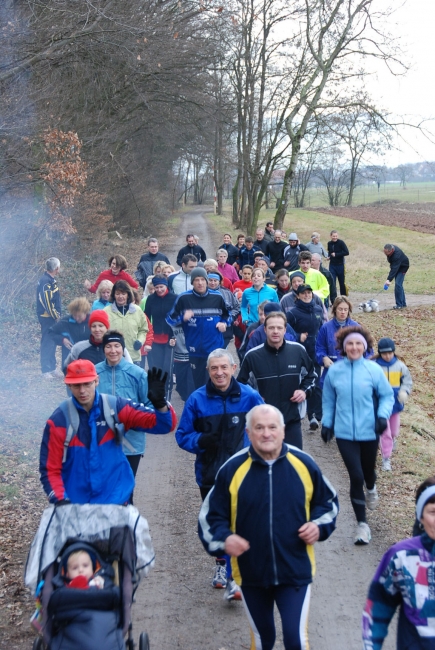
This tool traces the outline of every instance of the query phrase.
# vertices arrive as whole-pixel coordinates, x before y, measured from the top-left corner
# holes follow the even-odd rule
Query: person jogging
[[[232,457],[220,468],[213,488],[203,503],[199,517],[199,535],[206,551],[213,557],[224,552],[230,555],[234,578],[241,588],[253,639],[251,647],[272,650],[275,641],[274,606],[276,602],[281,617],[285,650],[309,650],[307,633],[310,586],[315,572],[314,543],[327,539],[333,532],[338,511],[338,502],[335,490],[309,455],[284,443],[284,420],[279,410],[270,405],[261,405],[253,408],[245,417],[250,446]]]
[[[387,471],[391,471],[391,454],[395,447],[400,427],[400,413],[404,408],[412,389],[412,379],[409,370],[403,361],[395,353],[395,344],[392,339],[385,337],[380,340],[378,344],[378,354],[375,360],[381,367],[393,389],[395,399],[392,413],[390,417],[387,421],[387,426],[380,436],[380,445],[382,457],[382,468]]]
[[[390,547],[381,560],[369,589],[367,601],[363,613],[362,628],[363,650],[380,650],[388,633],[388,628],[397,608],[400,607],[397,632],[396,650],[432,650],[435,646],[434,583],[435,547],[435,475],[422,482],[416,491],[416,516],[424,530],[423,534],[402,540]]]
[[[377,507],[379,498],[377,493],[375,467],[379,441],[379,434],[384,431],[393,408],[394,400],[393,391],[380,367],[376,364],[364,358],[364,352],[374,345],[371,335],[364,327],[352,326],[340,329],[336,334],[337,346],[344,359],[330,366],[323,387],[323,410],[321,435],[324,442],[328,442],[335,436],[338,448],[348,472],[350,480],[350,498],[357,522],[357,528],[354,540],[357,545],[369,544],[371,537],[371,532],[366,520],[366,506],[372,510]],[[364,483],[367,491],[364,495]]]

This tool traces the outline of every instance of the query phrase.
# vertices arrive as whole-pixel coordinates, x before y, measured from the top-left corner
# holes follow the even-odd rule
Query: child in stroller
[[[131,619],[131,607],[134,593],[141,577],[154,565],[154,556],[147,523],[133,506],[68,504],[57,506],[51,506],[44,511],[38,531],[33,541],[26,566],[25,581],[37,596],[38,608],[31,622],[42,636],[36,639],[33,646],[34,650],[94,650],[99,647],[109,650],[134,650]],[[149,649],[148,635],[143,632],[140,636],[139,650]]]

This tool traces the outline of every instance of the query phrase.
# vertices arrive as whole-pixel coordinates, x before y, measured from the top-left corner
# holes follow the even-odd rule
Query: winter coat
[[[130,274],[123,270],[120,270],[118,274],[114,274],[110,268],[104,271],[100,274],[95,282],[88,290],[92,293],[96,293],[97,290],[100,284],[103,280],[108,280],[114,284],[120,280],[126,281],[132,288],[137,289],[139,285],[133,278]]]
[[[393,410],[393,413],[398,413],[404,409],[404,405],[399,402],[398,397],[399,390],[403,389],[409,395],[412,389],[412,379],[409,370],[405,364],[395,356],[389,363],[380,357],[375,359],[376,363],[382,368],[389,383],[393,389],[395,398]]]
[[[362,357],[354,362],[346,358],[330,367],[323,386],[323,394],[322,405],[323,409],[322,424],[326,427],[334,430],[335,438],[340,439],[358,441],[368,441],[376,439],[375,426],[375,418],[389,418],[392,412],[394,401],[393,391],[380,367],[374,363]],[[375,408],[374,401],[378,401],[377,414]]]
[[[169,260],[166,255],[159,252],[154,254],[147,252],[141,256],[137,269],[136,273],[136,277],[138,281],[142,288],[145,288],[146,283],[148,275],[153,275],[153,270],[154,264],[158,261],[162,261],[166,263],[166,264],[170,264]]]
[[[349,318],[346,319],[345,323],[341,326],[335,317],[331,320],[323,324],[318,333],[315,346],[316,360],[317,364],[323,367],[323,359],[325,356],[330,358],[334,362],[343,358],[340,351],[336,349],[336,334],[342,327],[355,326],[353,325],[359,326],[359,323]],[[329,369],[323,368],[320,385],[322,387]],[[372,355],[372,349],[364,354],[366,358]]]
[[[328,253],[330,260],[330,266],[341,266],[345,264],[344,258],[349,255],[349,251],[344,241],[338,239],[334,242],[330,240],[327,245]],[[332,256],[332,253],[335,253],[335,256]]]
[[[223,265],[218,264],[218,269],[222,276],[228,280],[232,283],[237,282],[240,278],[237,273],[237,272],[233,266],[227,263]]]
[[[294,247],[288,245],[284,250],[284,268],[290,272],[294,271],[299,270],[298,256],[300,252],[308,250],[307,246],[302,244],[298,244]]]
[[[290,398],[295,390],[302,389],[309,395],[317,377],[310,359],[305,349],[301,344],[284,340],[283,345],[278,349],[271,346],[266,342],[254,348],[247,352],[242,363],[237,380],[244,384],[248,383],[258,390],[266,403],[276,406],[282,412],[285,423],[300,421],[305,416],[306,408],[306,401],[299,403],[291,402]]]
[[[193,247],[188,245],[185,246],[180,249],[177,256],[176,262],[181,268],[182,263],[182,259],[186,254],[190,254],[195,256],[198,261],[204,262],[206,259],[206,254],[203,248],[195,244]]]
[[[390,270],[387,280],[392,281],[400,273],[406,273],[409,268],[409,259],[406,255],[401,249],[394,245],[394,250],[392,254],[386,258],[390,266]]]
[[[293,309],[297,301],[296,293],[292,290],[281,299],[280,303],[282,309],[286,314]],[[328,322],[328,312],[326,308],[322,299],[314,293],[313,295],[313,301],[323,309],[323,321],[324,323]]]
[[[239,254],[239,249],[235,246],[232,244],[222,244],[218,247],[218,251],[220,249],[226,250],[228,254],[227,263],[231,265],[232,265],[237,262],[237,258]]]
[[[229,326],[232,320],[224,300],[220,293],[208,290],[203,294],[199,294],[192,290],[178,296],[176,302],[166,318],[168,324],[173,328],[181,325],[184,331],[186,346],[190,357],[207,357],[214,349],[223,347],[223,334],[216,328],[217,323],[222,322]],[[182,319],[186,310],[192,310],[195,315],[186,322]]]
[[[435,621],[434,610],[435,574],[434,568],[435,560],[435,541],[424,533],[420,536],[402,540],[395,544],[384,554],[369,588],[368,597],[364,610],[362,624],[364,650],[380,650],[387,635],[389,625],[398,606],[400,607],[398,620],[397,643],[396,650],[432,650],[435,646]]]
[[[186,451],[196,454],[195,473],[197,484],[201,487],[212,487],[218,470],[232,455],[248,445],[249,441],[245,432],[245,415],[253,407],[264,403],[260,395],[249,386],[242,385],[232,377],[229,389],[224,393],[216,388],[209,378],[206,385],[196,390],[187,400],[175,435],[178,445]],[[204,450],[199,445],[199,441],[202,435],[219,432],[218,449]]]
[[[302,344],[305,348],[313,363],[316,363],[315,345],[318,332],[323,323],[323,309],[313,300],[309,303],[305,303],[298,299],[295,304],[295,307],[287,313],[287,321],[297,334],[308,333],[308,336]]]
[[[259,241],[257,238],[254,242],[254,246],[263,251],[264,255],[267,255],[267,246],[269,242],[265,239],[267,238],[263,238],[263,239]]]
[[[148,331],[148,327],[144,312],[138,306],[133,303],[129,304],[127,312],[124,315],[118,310],[115,301],[103,309],[108,313],[110,325],[110,329],[114,329],[120,331],[123,335],[125,340],[125,344],[129,352],[133,362],[139,362],[141,358],[140,350],[135,350],[133,346],[138,339],[143,345]]]
[[[256,322],[259,320],[258,309],[259,304],[265,300],[279,303],[276,290],[266,285],[264,285],[259,291],[252,287],[244,291],[242,295],[241,310],[242,318],[243,322],[248,323]]]
[[[61,315],[61,299],[59,289],[57,283],[56,278],[51,276],[48,272],[45,272],[38,281],[36,293],[36,310],[38,318],[51,318],[55,320],[59,319]]]
[[[88,340],[90,335],[90,331],[88,323],[89,319],[87,314],[86,319],[83,323],[79,323],[70,315],[69,315],[62,318],[52,325],[49,331],[53,339],[58,346],[61,346],[62,352],[62,366],[63,368],[70,351],[63,343],[64,338],[68,339],[73,345],[79,341]]]
[[[66,459],[63,463],[64,444],[70,423],[67,402],[63,402],[53,413],[46,424],[41,445],[40,458],[40,476],[43,487],[51,503],[67,499],[74,503],[97,503],[122,505],[128,501],[134,488],[134,477],[121,445],[117,443],[114,432],[106,424],[100,393],[96,391],[94,404],[88,413],[73,397],[73,402],[79,414],[79,428],[67,447]],[[116,403],[117,418],[127,431],[131,428],[141,429],[150,433],[162,434],[174,430],[176,423],[176,415],[171,406],[168,412],[155,411],[119,397]]]
[[[280,455],[271,466],[257,454],[252,446],[238,453],[225,463],[219,470],[214,487],[202,505],[199,517],[199,536],[207,552],[218,557],[223,554],[225,541],[229,535],[236,534],[249,541],[250,549],[238,557],[231,557],[232,573],[238,585],[267,588],[282,584],[295,587],[311,584],[315,570],[314,546],[305,544],[299,537],[298,531],[301,526],[310,521],[319,525],[320,541],[327,539],[334,530],[338,508],[337,494],[331,484],[324,477],[311,456],[292,446],[283,443]]]
[[[143,369],[136,365],[122,359],[116,366],[110,366],[105,360],[96,365],[96,370],[99,377],[99,388],[100,392],[125,398],[153,409],[152,405],[148,398],[148,387],[147,374]],[[144,432],[131,429],[125,434],[123,441],[123,447],[125,455],[132,455],[143,454],[145,450],[145,442],[146,438]]]

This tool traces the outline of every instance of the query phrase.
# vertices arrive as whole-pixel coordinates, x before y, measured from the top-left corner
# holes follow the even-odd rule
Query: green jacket
[[[110,329],[114,329],[120,331],[124,336],[126,347],[130,355],[133,362],[138,362],[141,358],[140,350],[135,350],[133,346],[138,339],[143,345],[148,331],[148,327],[144,312],[134,303],[130,303],[128,310],[124,316],[118,309],[115,303],[112,303],[103,309],[108,313],[110,325]]]

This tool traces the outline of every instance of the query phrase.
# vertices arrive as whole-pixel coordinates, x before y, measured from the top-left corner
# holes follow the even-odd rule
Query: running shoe
[[[401,310],[403,307],[396,305],[395,305],[391,308],[394,310]]]
[[[319,427],[319,423],[314,414],[313,415],[310,421],[309,426],[310,430],[313,431],[317,430]]]
[[[370,543],[371,537],[371,532],[369,527],[367,523],[363,522],[359,522],[358,524],[354,542],[356,546],[357,545],[366,545]]]
[[[224,589],[227,587],[227,583],[226,564],[219,564],[217,563],[215,567],[214,578],[213,576],[212,584],[213,588],[218,589]]]
[[[230,578],[227,582],[224,595],[224,600],[231,601],[233,600],[240,601],[242,600],[241,592],[240,589],[234,580]]]
[[[382,461],[382,469],[385,471],[392,471],[391,463],[389,458],[383,458]]]
[[[372,490],[367,490],[366,495],[366,505],[370,510],[374,510],[377,508],[379,500],[379,496],[377,491],[376,484]]]

